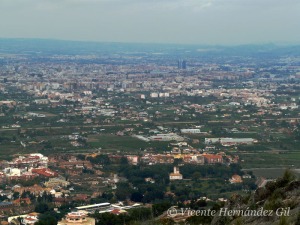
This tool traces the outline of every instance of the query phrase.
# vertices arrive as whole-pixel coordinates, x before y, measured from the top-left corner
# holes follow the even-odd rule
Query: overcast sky
[[[177,43],[202,44],[239,44],[262,43],[300,43],[300,0],[0,0],[0,37],[25,38],[49,38],[71,40],[125,42]]]

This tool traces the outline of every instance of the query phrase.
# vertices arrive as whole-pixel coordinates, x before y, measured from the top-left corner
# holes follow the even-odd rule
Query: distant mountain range
[[[290,55],[291,56],[300,56],[300,45],[277,45],[273,44],[255,45],[222,46],[194,45],[164,44],[153,44],[131,43],[95,42],[73,41],[56,40],[46,39],[10,39],[0,38],[0,53],[21,54],[65,54],[69,55],[92,54],[151,54],[183,55],[188,56],[188,55],[195,56],[213,56],[217,55],[230,56],[247,56],[254,57],[259,56],[274,57]]]

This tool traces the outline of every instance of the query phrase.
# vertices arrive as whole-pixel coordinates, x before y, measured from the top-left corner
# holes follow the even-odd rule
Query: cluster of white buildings
[[[33,225],[37,222],[38,222],[39,218],[38,220],[39,213],[36,213],[35,212],[31,213],[22,215],[14,216],[8,218],[8,223],[11,224],[16,224],[15,222],[19,221],[18,220],[18,218],[21,218],[21,221],[23,225]]]
[[[170,97],[170,94],[166,92],[167,93],[158,93],[154,92],[150,94],[150,97],[153,98],[159,98],[157,97],[161,98],[166,97]]]
[[[169,133],[167,134],[157,134],[153,136],[151,136],[148,138],[152,141],[183,141],[184,139],[184,138],[180,136],[175,133]]]
[[[33,178],[37,176],[39,171],[33,171],[37,168],[39,169],[43,169],[47,170],[48,164],[48,157],[45,156],[39,153],[35,153],[25,156],[20,156],[16,158],[9,162],[5,162],[1,165],[3,169],[0,173],[0,181],[3,182],[7,180],[5,179],[12,180],[28,180]]]
[[[258,141],[252,138],[205,138],[205,144],[209,145],[210,144],[220,143],[221,144],[224,146],[231,146],[241,144],[252,144],[257,142]]]

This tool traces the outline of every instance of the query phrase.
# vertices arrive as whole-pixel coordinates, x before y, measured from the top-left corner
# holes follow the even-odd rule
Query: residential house
[[[173,173],[170,173],[169,175],[169,179],[172,180],[182,180],[183,178],[182,174],[180,174],[179,167],[174,167],[174,169]]]

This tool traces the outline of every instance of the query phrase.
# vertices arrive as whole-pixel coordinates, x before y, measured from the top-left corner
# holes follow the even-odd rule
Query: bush
[[[266,188],[258,188],[255,193],[254,198],[255,202],[261,201],[266,199],[268,197],[270,193]]]
[[[270,199],[272,200],[267,200],[264,205],[264,209],[267,210],[276,210],[281,207],[282,207],[282,199]]]
[[[35,212],[40,213],[44,213],[48,211],[49,209],[48,205],[45,203],[38,203],[35,208]]]
[[[168,202],[162,202],[164,203],[160,203],[152,205],[152,209],[154,216],[158,216],[161,215],[164,211],[168,210],[171,206],[172,205]]]

